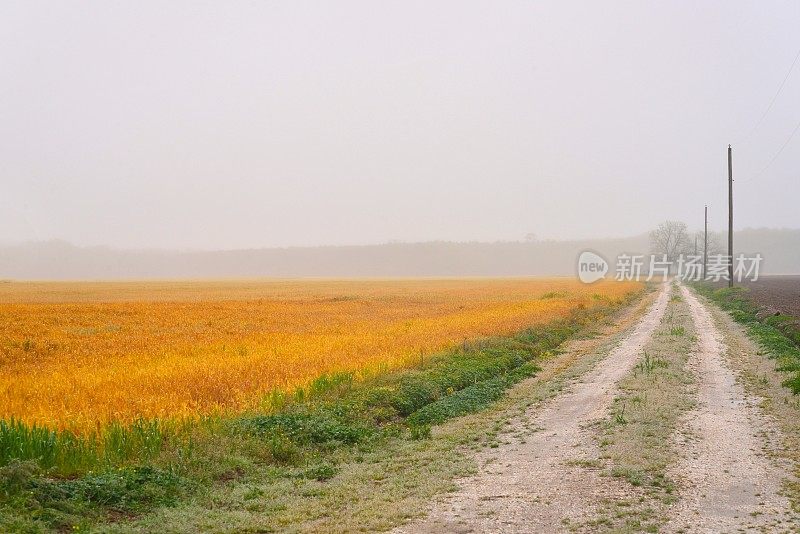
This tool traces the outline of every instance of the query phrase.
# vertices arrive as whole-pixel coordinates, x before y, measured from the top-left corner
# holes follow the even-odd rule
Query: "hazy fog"
[[[624,238],[525,242],[448,242],[394,243],[375,245],[274,248],[220,251],[121,250],[105,247],[80,247],[57,241],[0,246],[0,284],[9,279],[59,280],[278,277],[343,277],[474,276],[572,276],[576,274],[577,261],[581,252],[588,249],[600,254],[615,267],[617,256],[622,253],[640,254],[649,252],[648,236],[643,234]],[[759,253],[763,258],[759,271],[763,275],[800,273],[800,230],[761,229],[736,231],[737,252],[750,256]],[[726,237],[721,233],[709,235],[714,243],[725,244]],[[724,251],[721,246],[709,246],[710,257]]]
[[[800,121],[800,65],[796,65],[766,117],[761,119],[800,48],[800,2],[462,2],[288,2],[0,2],[0,242],[60,238],[79,245],[110,245],[123,248],[217,248],[378,243],[392,240],[519,240],[528,232],[553,239],[638,235],[665,219],[681,219],[699,228],[703,203],[709,203],[713,229],[723,228],[726,205],[726,145],[734,143],[738,227],[800,227],[800,132],[761,177],[746,182],[768,163]]]

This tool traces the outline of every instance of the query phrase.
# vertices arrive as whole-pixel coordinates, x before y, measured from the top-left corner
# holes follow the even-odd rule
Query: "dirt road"
[[[725,346],[704,304],[685,288],[678,289],[664,283],[650,309],[614,349],[576,383],[543,405],[534,406],[508,429],[523,439],[510,440],[481,454],[482,467],[476,475],[460,481],[458,490],[435,503],[423,518],[401,528],[396,532],[556,532],[612,530],[611,524],[600,517],[608,511],[608,502],[647,503],[648,491],[622,477],[611,475],[599,446],[601,421],[607,419],[621,380],[634,372],[646,346],[653,341],[656,330],[672,319],[672,302],[684,298],[698,337],[688,361],[688,374],[695,377],[684,393],[696,399],[695,407],[685,414],[685,423],[675,431],[675,442],[663,446],[672,449],[677,460],[668,470],[675,483],[677,499],[646,505],[657,508],[658,530],[685,532],[721,532],[752,528],[770,531],[792,531],[788,500],[778,494],[786,466],[779,466],[766,456],[764,434],[777,432],[761,414],[756,399],[748,397],[725,362]],[[625,531],[636,531],[638,523],[631,523]],[[534,426],[523,423],[530,419]]]
[[[726,348],[708,310],[687,288],[683,286],[682,293],[689,305],[698,335],[698,346],[690,365],[697,379],[698,405],[688,416],[685,426],[676,437],[681,460],[671,472],[683,489],[681,498],[670,511],[669,530],[713,532],[730,532],[741,528],[778,531],[789,521],[787,499],[779,495],[783,470],[767,458],[765,436],[777,433],[772,422],[759,411],[758,399],[747,395],[725,359]]]

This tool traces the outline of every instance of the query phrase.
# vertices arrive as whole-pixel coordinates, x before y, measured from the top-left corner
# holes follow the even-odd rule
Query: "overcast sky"
[[[141,248],[216,248],[377,243],[392,240],[519,240],[531,231],[541,238],[620,236],[644,232],[663,219],[680,219],[701,228],[703,203],[709,203],[712,228],[724,228],[727,207],[726,146],[733,143],[738,227],[800,227],[800,131],[763,175],[745,182],[770,162],[800,120],[800,60],[765,118],[760,121],[800,49],[800,2],[663,2],[380,2],[108,2],[3,2],[0,8],[0,242],[61,238],[77,244]]]

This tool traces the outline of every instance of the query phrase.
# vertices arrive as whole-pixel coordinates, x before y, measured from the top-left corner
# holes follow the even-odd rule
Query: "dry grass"
[[[566,315],[577,307],[590,307],[604,299],[616,300],[641,287],[636,283],[604,282],[588,286],[569,279],[453,280],[393,280],[68,283],[7,283],[0,288],[0,417],[80,432],[98,428],[111,421],[130,422],[138,418],[181,418],[257,407],[272,390],[291,391],[326,373],[378,371],[416,363],[422,354],[435,352],[470,338],[509,333]]]

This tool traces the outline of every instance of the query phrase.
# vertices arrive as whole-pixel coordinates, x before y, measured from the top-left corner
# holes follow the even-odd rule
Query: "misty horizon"
[[[432,239],[414,241],[397,239],[387,239],[382,241],[300,245],[272,246],[260,246],[229,248],[149,247],[125,247],[113,244],[106,244],[82,245],[63,238],[55,237],[37,240],[0,240],[0,247],[15,247],[33,245],[61,244],[77,248],[96,248],[132,252],[176,252],[180,253],[229,252],[248,250],[274,250],[287,249],[348,248],[373,247],[387,245],[419,245],[443,243],[448,244],[496,244],[575,243],[595,241],[602,242],[623,239],[648,239],[649,231],[636,234],[610,235],[569,237],[560,239],[537,236],[524,236],[518,239],[500,239],[488,240],[466,239],[462,240]],[[736,233],[745,232],[800,232],[800,227],[795,228],[789,227],[772,228],[768,227],[749,227],[735,230]],[[709,225],[709,234],[723,240],[727,234],[726,229],[712,229]],[[690,234],[702,232],[702,228],[696,229],[688,227]]]
[[[470,277],[563,276],[574,275],[577,257],[585,250],[595,251],[611,263],[620,254],[647,254],[653,252],[648,234],[605,239],[472,242],[435,241],[411,243],[401,242],[366,245],[235,249],[223,250],[124,249],[108,247],[81,247],[62,241],[51,241],[0,246],[0,279],[31,280],[91,280],[209,278],[384,277]],[[736,252],[763,256],[762,274],[800,274],[800,230],[752,229],[735,232]],[[724,233],[709,232],[709,252],[711,256],[723,252]],[[687,244],[690,251],[693,244],[690,240]]]

